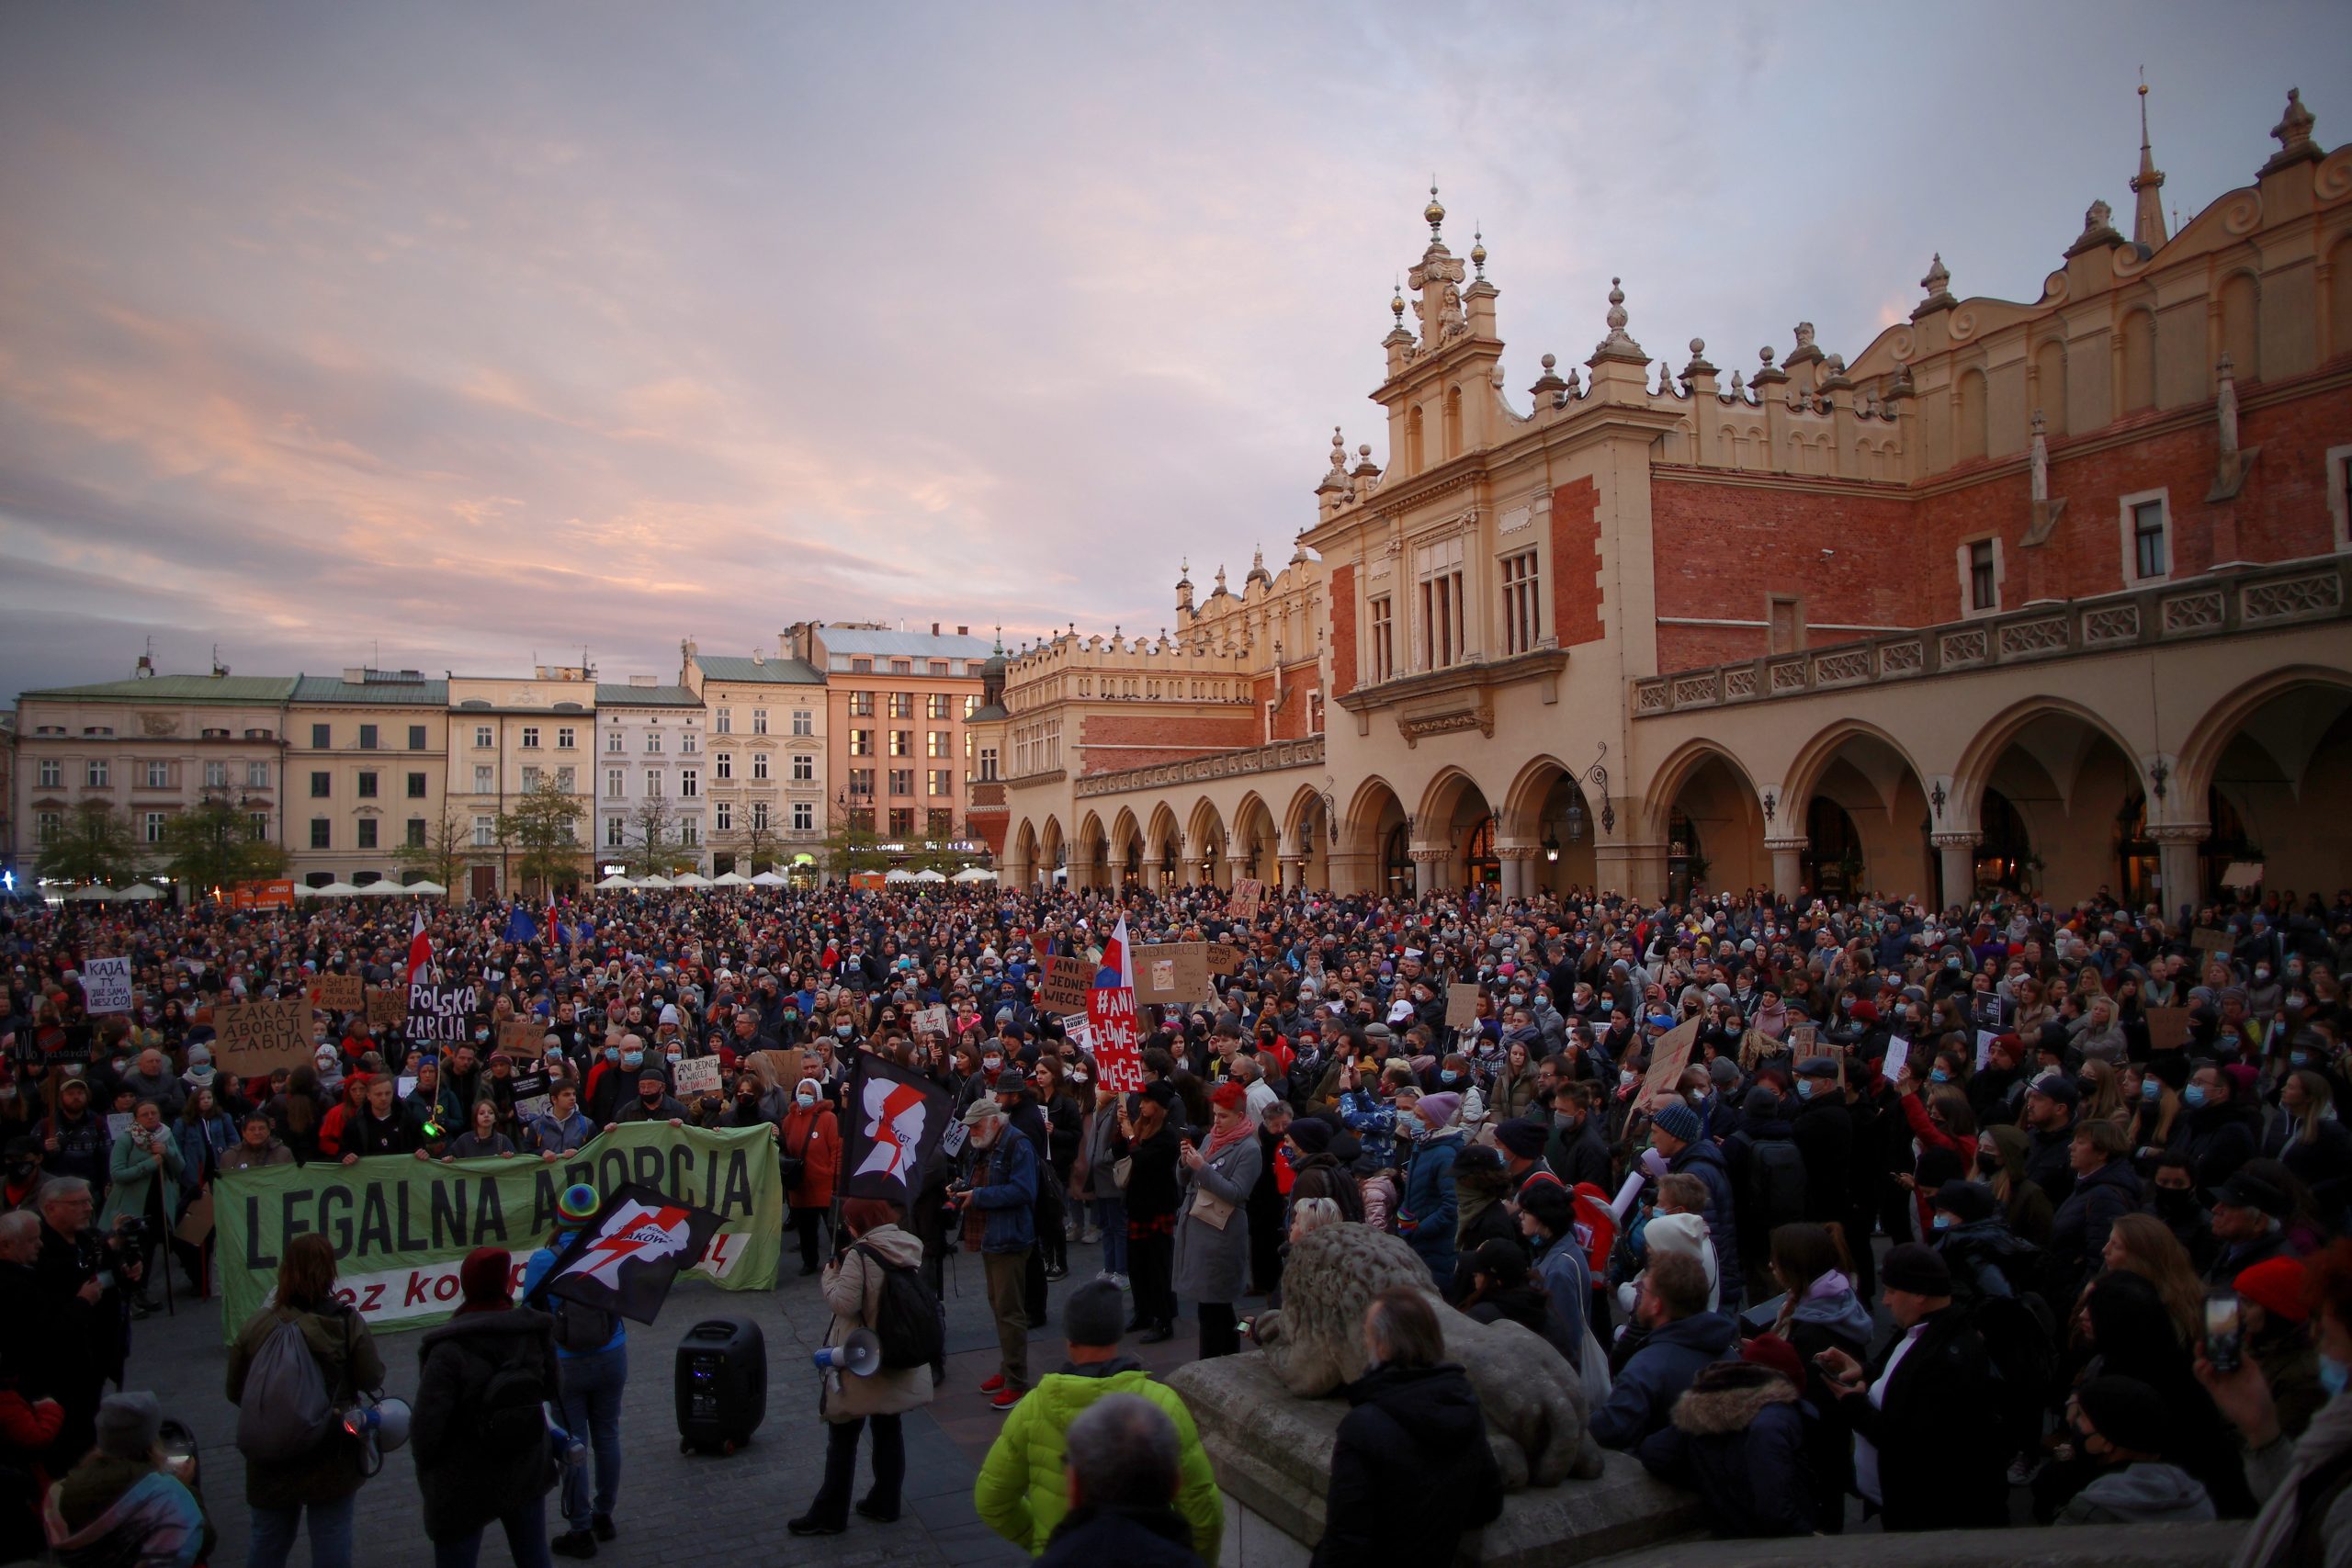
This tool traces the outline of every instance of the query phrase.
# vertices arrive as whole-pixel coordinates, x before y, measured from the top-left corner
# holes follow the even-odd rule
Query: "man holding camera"
[[[123,1235],[139,1267],[129,1278],[142,1281],[156,1249],[168,1227],[168,1216],[176,1213],[184,1162],[176,1140],[164,1124],[162,1106],[151,1099],[138,1102],[132,1122],[116,1142],[110,1162],[111,1181],[98,1224]],[[144,1317],[155,1306],[141,1281],[129,1295],[132,1312]]]
[[[89,1183],[77,1176],[53,1179],[40,1192],[40,1247],[31,1292],[35,1322],[26,1342],[41,1347],[41,1355],[28,1359],[28,1394],[55,1398],[64,1411],[64,1421],[50,1451],[49,1470],[60,1475],[92,1448],[104,1382],[119,1375],[128,1349],[128,1327],[121,1280],[136,1285],[142,1270],[128,1242],[128,1215],[110,1232],[95,1227],[96,1203]]]

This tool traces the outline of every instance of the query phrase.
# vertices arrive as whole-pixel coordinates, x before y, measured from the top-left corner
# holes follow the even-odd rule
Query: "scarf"
[[[2303,1523],[2299,1515],[2299,1491],[2303,1479],[2352,1450],[2352,1398],[2339,1393],[2329,1401],[2314,1416],[2301,1438],[2294,1440],[2288,1471],[2253,1522],[2232,1568],[2270,1568],[2293,1543]]]
[[[1256,1130],[1252,1118],[1245,1114],[1238,1118],[1226,1129],[1214,1131],[1206,1146],[1203,1151],[1204,1158],[1214,1159],[1225,1149],[1241,1142],[1246,1137],[1254,1136]]]

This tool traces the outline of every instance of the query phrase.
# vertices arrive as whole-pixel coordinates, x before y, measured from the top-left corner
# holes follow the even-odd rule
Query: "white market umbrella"
[[[653,874],[638,880],[636,886],[642,889],[670,889],[677,885],[655,873]]]
[[[752,879],[732,871],[713,879],[712,886],[717,886],[734,887],[752,886]]]
[[[759,874],[750,879],[752,886],[770,887],[785,886],[788,885],[787,878],[772,870]]]
[[[162,890],[142,881],[122,890],[115,895],[117,900],[145,901],[159,899],[165,897]]]
[[[900,884],[910,883],[917,880],[915,874],[900,868],[892,868],[886,874],[885,880],[890,884]]]
[[[698,872],[689,871],[671,880],[673,886],[693,888],[707,888],[716,885],[712,880],[702,875]]]
[[[354,885],[338,880],[321,886],[304,889],[304,896],[318,898],[344,898],[357,896],[362,889]]]
[[[448,890],[443,886],[429,880],[397,886],[388,883],[379,884],[388,889],[387,896],[445,897]],[[366,896],[368,889],[362,889],[362,896]]]
[[[112,901],[117,896],[113,891],[98,884],[91,884],[75,889],[63,896],[66,901],[95,901],[98,902]]]
[[[915,874],[913,880],[922,883],[945,883],[948,879],[945,874],[933,869],[926,869]]]
[[[958,873],[950,880],[959,884],[975,884],[997,881],[996,873],[984,868],[973,867]]]
[[[605,877],[593,886],[597,889],[605,890],[632,888],[639,886],[623,874],[614,874]]]
[[[376,881],[353,889],[353,896],[364,897],[389,897],[401,896],[413,890],[389,879],[379,878]],[[319,890],[323,895],[325,890]]]

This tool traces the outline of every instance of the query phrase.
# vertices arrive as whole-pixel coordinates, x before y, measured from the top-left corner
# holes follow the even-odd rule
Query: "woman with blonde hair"
[[[2193,1347],[2202,1339],[2204,1289],[2188,1252],[2161,1219],[2144,1213],[2120,1215],[2112,1225],[2101,1256],[2108,1270],[2135,1273],[2154,1285],[2184,1346]]]
[[[2265,1131],[2260,1152],[2274,1156],[2312,1189],[2318,1207],[2327,1215],[2338,1214],[2344,1207],[2347,1178],[2352,1178],[2352,1135],[2337,1119],[2327,1077],[2311,1068],[2296,1068],[2281,1079],[2277,1115]]]
[[[2084,1091],[2078,1116],[2078,1122],[2101,1120],[2112,1122],[2120,1130],[2128,1130],[2131,1120],[2131,1109],[2125,1102],[2122,1093],[2122,1074],[2114,1064],[2098,1058],[2084,1061],[2081,1072],[2081,1086]]]

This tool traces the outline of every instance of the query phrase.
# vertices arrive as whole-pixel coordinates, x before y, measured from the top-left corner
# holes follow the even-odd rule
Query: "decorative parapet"
[[[1280,741],[1246,750],[1208,755],[1181,761],[1082,776],[1076,782],[1075,794],[1082,798],[1296,768],[1323,766],[1326,742],[1320,734],[1297,739]]]
[[[2188,641],[2352,616],[2352,560],[2325,556],[2070,602],[2032,604],[2014,612],[1838,644],[1833,647],[1638,679],[1632,682],[1632,712],[1638,718],[1889,682]]]

